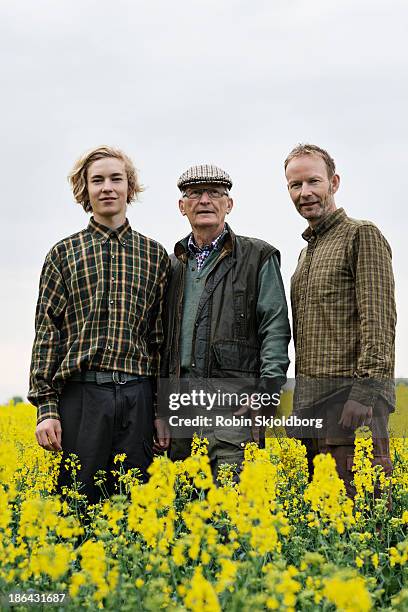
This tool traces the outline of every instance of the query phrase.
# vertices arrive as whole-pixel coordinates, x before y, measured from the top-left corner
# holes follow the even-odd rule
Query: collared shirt
[[[296,353],[296,379],[343,379],[352,383],[349,399],[354,399],[371,406],[380,392],[392,406],[394,402],[394,350],[396,317],[393,275],[391,261],[391,250],[387,241],[372,222],[350,219],[342,208],[327,216],[315,229],[308,228],[302,235],[309,244],[301,253],[291,284],[291,293],[294,337]]]
[[[204,265],[205,262],[214,249],[218,248],[219,245],[221,245],[223,238],[228,234],[227,229],[224,225],[224,228],[220,235],[215,238],[209,245],[205,245],[202,247],[198,247],[195,242],[194,237],[192,232],[188,239],[188,249],[192,255],[194,255],[196,260],[197,266],[197,270],[200,271]]]
[[[139,375],[154,375],[157,371],[158,351],[163,338],[161,315],[162,300],[169,264],[168,256],[161,245],[131,229],[128,221],[114,231],[91,219],[88,228],[57,243],[46,256],[41,276],[35,323],[36,333],[32,355],[29,400],[38,407],[38,422],[48,418],[58,418],[58,398],[63,385],[73,374],[83,370],[118,371]]]

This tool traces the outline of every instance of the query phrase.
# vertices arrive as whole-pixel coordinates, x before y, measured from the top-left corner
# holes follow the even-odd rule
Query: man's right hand
[[[344,428],[351,428],[356,429],[356,428],[364,425],[368,426],[371,424],[373,415],[373,408],[360,403],[360,402],[353,400],[347,400],[343,408],[342,414],[339,423]]]
[[[61,440],[61,436],[62,432],[60,420],[58,419],[49,418],[41,422],[37,425],[35,433],[38,444],[47,451],[62,451]]]
[[[169,448],[171,436],[170,431],[168,424],[166,420],[158,417],[154,419],[155,433],[153,447],[153,451],[157,454],[161,454]]]

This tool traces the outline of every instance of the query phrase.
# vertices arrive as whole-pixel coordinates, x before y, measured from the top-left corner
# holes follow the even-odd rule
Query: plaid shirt
[[[219,236],[216,237],[211,243],[200,248],[195,244],[193,233],[190,234],[188,241],[188,247],[189,251],[193,254],[196,260],[197,266],[197,270],[200,271],[204,265],[205,262],[211,253],[217,246],[220,242],[226,235],[228,232],[225,226],[224,229]]]
[[[59,418],[58,409],[59,394],[64,384],[73,374],[83,370],[118,371],[138,375],[153,375],[157,372],[158,350],[163,339],[161,312],[163,293],[169,265],[168,256],[161,245],[131,229],[128,221],[114,231],[91,219],[88,228],[57,243],[48,254],[42,270],[36,314],[36,332],[31,363],[29,400],[38,408],[38,423],[47,418]]]
[[[386,240],[374,224],[349,218],[342,208],[327,217],[313,230],[309,227],[302,235],[309,245],[301,252],[291,285],[291,294],[296,361],[297,391],[295,395],[295,404],[301,406],[303,400],[307,401],[305,390],[309,380],[309,388],[314,387],[312,379],[331,380],[326,385],[326,393],[345,384],[352,385],[349,398],[372,406],[380,392],[391,406],[395,404],[394,385],[394,350],[396,317],[393,275],[391,261],[391,250]]]

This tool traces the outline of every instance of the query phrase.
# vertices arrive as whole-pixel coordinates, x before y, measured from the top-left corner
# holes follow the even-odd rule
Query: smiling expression
[[[336,210],[334,195],[338,189],[340,180],[339,176],[335,173],[330,179],[328,176],[326,165],[322,157],[316,154],[307,154],[292,159],[288,164],[286,170],[286,175],[289,194],[299,214],[306,219],[311,227],[315,226],[324,218]]]
[[[96,221],[103,223],[115,217],[121,217],[125,218],[128,195],[128,181],[124,163],[121,159],[107,157],[97,160],[90,164],[87,174],[87,186],[89,197],[89,201]]]

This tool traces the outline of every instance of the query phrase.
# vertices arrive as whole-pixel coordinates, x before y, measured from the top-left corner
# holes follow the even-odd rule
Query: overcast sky
[[[189,230],[178,210],[177,177],[192,164],[213,162],[227,170],[233,178],[234,211],[228,219],[235,232],[262,238],[281,249],[282,273],[287,290],[303,241],[300,235],[305,225],[288,198],[282,160],[298,141],[320,144],[334,156],[342,180],[336,201],[351,217],[374,220],[393,248],[398,308],[396,376],[408,376],[407,199],[407,46],[408,4],[403,0],[244,0],[143,0],[58,0],[22,0],[0,3],[2,146],[0,153],[2,210],[0,402],[16,394],[26,396],[39,276],[44,257],[54,242],[88,225],[87,215],[73,200],[66,178],[75,160],[88,148],[105,143],[121,147],[134,159],[146,189],[141,201],[128,210],[130,222],[137,230],[159,240],[168,250]]]

